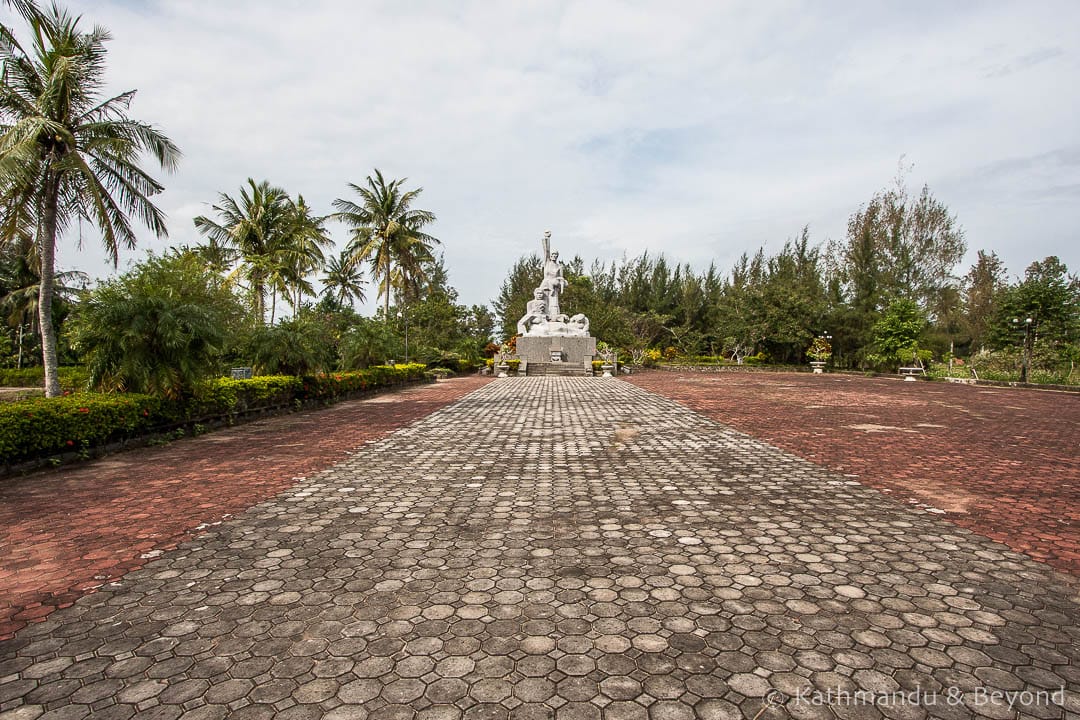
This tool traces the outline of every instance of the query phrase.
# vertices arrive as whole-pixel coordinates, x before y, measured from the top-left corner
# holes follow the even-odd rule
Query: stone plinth
[[[552,363],[552,351],[558,351],[562,352],[562,362],[579,366],[587,360],[591,362],[596,354],[596,338],[589,336],[579,337],[567,336],[539,337],[521,336],[516,341],[517,354],[521,359],[531,363]]]

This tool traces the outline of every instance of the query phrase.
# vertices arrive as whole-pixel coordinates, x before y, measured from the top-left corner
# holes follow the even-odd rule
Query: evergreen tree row
[[[576,257],[566,265],[569,286],[564,293],[564,307],[590,316],[592,333],[641,362],[650,349],[671,355],[720,358],[740,363],[746,357],[778,363],[804,363],[814,338],[828,339],[833,365],[846,368],[887,369],[925,360],[980,357],[985,366],[997,357],[1007,366],[1030,362],[1059,379],[1071,378],[1080,342],[1080,282],[1056,256],[1032,263],[1022,277],[1009,281],[1004,263],[992,252],[978,251],[975,264],[962,276],[956,272],[968,245],[956,217],[925,186],[916,194],[909,193],[901,177],[852,214],[844,240],[814,244],[806,227],[777,251],[742,255],[726,273],[711,264],[702,271],[650,253],[605,264]],[[520,258],[511,268],[493,305],[504,338],[510,336],[542,274],[540,258],[533,255]]]

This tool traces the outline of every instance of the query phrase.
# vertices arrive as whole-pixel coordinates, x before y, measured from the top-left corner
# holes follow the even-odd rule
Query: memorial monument
[[[534,292],[533,299],[527,304],[526,313],[518,322],[517,355],[528,363],[562,363],[591,371],[591,364],[596,352],[596,339],[589,334],[589,319],[583,314],[565,315],[561,302],[562,291],[567,286],[558,252],[550,249],[550,231],[544,233],[542,244],[544,267],[543,279]]]

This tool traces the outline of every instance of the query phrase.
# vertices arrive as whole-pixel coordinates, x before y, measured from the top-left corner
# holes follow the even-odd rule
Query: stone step
[[[532,377],[553,376],[582,377],[586,375],[584,367],[572,364],[560,363],[537,363],[531,362],[527,364],[526,372],[526,376]]]

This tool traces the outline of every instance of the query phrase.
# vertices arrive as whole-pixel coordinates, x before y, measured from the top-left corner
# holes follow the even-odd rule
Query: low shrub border
[[[634,371],[641,372],[651,371],[672,372],[720,373],[733,372],[768,373],[796,372],[808,374],[812,371],[810,367],[786,365],[754,366],[728,364],[720,365],[681,365],[664,363],[650,367],[637,367]],[[979,386],[1005,387],[1063,392],[1080,393],[1080,385],[1041,384],[1037,383],[1021,383],[1014,381],[1006,381],[979,379],[968,383]],[[897,373],[876,371],[829,368],[825,373],[833,375],[843,375],[892,379],[902,379]],[[921,382],[947,382],[949,378],[929,376],[920,379]]]
[[[646,369],[674,372],[726,372],[730,371],[737,372],[809,372],[813,369],[807,365],[764,365],[759,362],[753,363],[745,363],[741,365],[732,363],[714,364],[684,364],[663,362],[652,366]],[[866,374],[859,371],[854,371],[860,374]]]
[[[185,435],[188,429],[202,430],[208,427],[231,425],[243,418],[324,405],[373,391],[413,382],[434,380],[421,364],[374,367],[363,370],[302,377],[264,376],[247,380],[217,379],[206,382],[190,398],[169,400],[146,395],[81,393],[58,398],[36,398],[0,404],[0,472],[5,474],[70,459],[87,458],[112,445],[122,445],[164,434],[168,437]]]
[[[38,366],[18,369],[14,368],[0,368],[0,387],[42,388],[44,384],[44,369]],[[68,391],[77,391],[86,389],[89,378],[88,372],[81,366],[60,366],[58,370],[58,378],[62,389]]]
[[[46,456],[68,451],[86,451],[91,447],[148,432],[161,417],[161,401],[151,396],[134,394],[108,395],[88,393],[50,399],[37,398],[0,404],[0,455],[6,465],[40,456]]]

